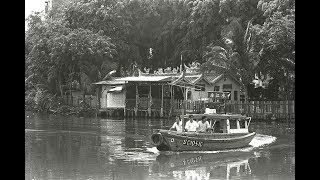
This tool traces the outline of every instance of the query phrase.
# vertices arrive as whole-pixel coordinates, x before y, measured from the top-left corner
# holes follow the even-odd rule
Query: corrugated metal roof
[[[205,75],[201,77],[201,74],[195,75],[193,75],[185,76],[184,79],[185,80],[190,83],[192,84],[196,84],[198,82],[202,79],[208,82],[209,83],[215,83],[220,77],[221,79],[222,74],[220,73],[214,73],[210,74],[205,74]],[[179,77],[173,77],[173,80],[177,79]]]
[[[109,81],[102,81],[95,83],[92,84],[101,85],[105,85],[103,84],[108,85],[112,85],[121,84],[125,84],[125,81],[111,80],[107,80]]]
[[[186,76],[185,79],[186,80],[189,82],[193,84],[199,77],[200,76]]]
[[[192,76],[188,75],[190,76],[185,76],[184,79],[185,80],[190,83],[192,83],[200,77],[202,75],[190,75]],[[179,77],[177,76],[173,76],[172,79],[175,80]]]
[[[214,73],[216,74],[206,74],[208,75],[204,76],[204,79],[211,83],[215,83],[217,80],[221,78],[223,74],[219,73]]]
[[[177,76],[162,76],[164,75],[158,76],[146,76],[130,77],[126,77],[116,78],[112,80],[102,81],[95,83],[92,84],[102,85],[104,84],[109,85],[124,84],[129,81],[134,82],[171,82],[179,78],[178,73]],[[213,84],[214,83],[221,78],[223,74],[221,73],[216,72],[216,73],[205,74],[205,75],[201,77],[201,74],[193,75],[187,75],[184,77],[184,81],[188,82],[186,83],[194,84],[198,82],[202,79],[208,82]]]
[[[139,76],[137,77],[125,77],[117,79],[119,81],[131,81],[135,82],[133,81],[142,82],[151,82],[166,81],[170,82],[171,80],[171,76]]]

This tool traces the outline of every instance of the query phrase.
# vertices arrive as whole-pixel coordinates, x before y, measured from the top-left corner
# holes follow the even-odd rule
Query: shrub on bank
[[[95,115],[95,109],[91,107],[87,104],[86,103],[82,103],[78,106],[76,107],[64,104],[62,98],[56,96],[51,94],[47,91],[43,89],[32,89],[34,90],[27,91],[25,95],[25,110],[30,111],[44,112],[58,114],[68,115],[87,116],[91,116]]]

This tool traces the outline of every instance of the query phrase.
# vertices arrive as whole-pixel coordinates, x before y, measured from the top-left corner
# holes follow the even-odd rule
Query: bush
[[[26,110],[30,110],[43,111],[45,112],[50,111],[48,110],[52,108],[52,106],[56,104],[55,102],[56,100],[55,96],[51,94],[46,90],[45,89],[37,88],[38,89],[33,89],[26,92],[25,97],[25,106]]]
[[[59,114],[68,115],[90,116],[93,116],[95,113],[95,109],[91,107],[87,104],[84,102],[80,103],[80,106],[76,107],[71,106],[63,104],[63,100],[61,97],[57,97],[53,95],[46,90],[44,89],[38,88],[36,89],[30,90],[26,92],[25,97],[25,110],[30,111],[50,112]]]

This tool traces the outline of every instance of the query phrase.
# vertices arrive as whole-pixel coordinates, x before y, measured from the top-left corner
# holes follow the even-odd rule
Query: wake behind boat
[[[251,142],[255,135],[255,132],[249,132],[248,128],[252,117],[248,117],[236,114],[217,114],[213,113],[211,114],[192,114],[195,119],[200,119],[205,115],[210,122],[211,131],[203,133],[193,132],[180,132],[168,130],[155,130],[151,137],[151,142],[156,146],[159,151],[213,151],[218,150],[239,148],[247,146]],[[190,115],[180,115],[181,119],[185,118]]]

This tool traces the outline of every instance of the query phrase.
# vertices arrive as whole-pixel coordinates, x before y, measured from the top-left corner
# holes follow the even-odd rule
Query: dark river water
[[[167,128],[175,122],[171,119],[115,119],[66,117],[58,115],[37,114],[26,112],[25,117],[25,179],[44,179],[111,180],[124,180],[131,179],[135,180],[180,179],[186,180],[223,179],[295,179],[295,125],[286,123],[256,122],[252,120],[249,128],[257,134],[248,147],[239,149],[220,151],[203,152],[159,153],[149,140],[153,129]]]

